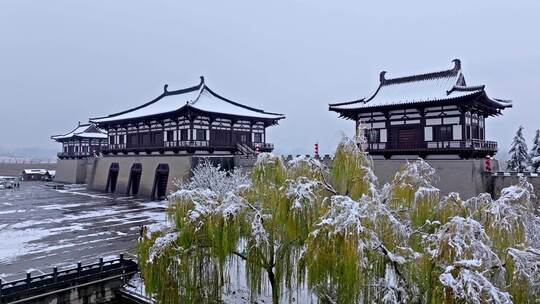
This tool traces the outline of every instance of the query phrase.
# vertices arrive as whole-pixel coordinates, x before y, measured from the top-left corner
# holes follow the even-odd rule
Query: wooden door
[[[217,130],[213,129],[211,130],[210,131],[210,144],[211,146],[220,147],[226,147],[230,146],[231,138],[231,131],[227,130]]]
[[[240,143],[250,145],[251,143],[251,133],[248,131],[233,131],[233,136],[232,141],[233,139],[233,145],[235,145],[238,143]]]
[[[422,136],[421,132],[422,132],[421,128],[417,126],[403,126],[399,127],[391,128],[390,133],[390,142],[393,148],[398,149],[415,149],[419,147]]]

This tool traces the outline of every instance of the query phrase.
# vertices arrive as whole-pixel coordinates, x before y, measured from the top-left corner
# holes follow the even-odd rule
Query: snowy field
[[[52,267],[57,266],[59,269],[72,266],[79,261],[86,263],[96,262],[99,257],[110,258],[121,253],[135,252],[140,226],[165,220],[165,212],[166,202],[149,202],[131,197],[116,196],[88,191],[83,187],[60,190],[49,189],[42,182],[26,182],[21,184],[20,190],[0,190],[0,277],[4,280],[11,280],[23,277],[27,271],[35,275],[52,271]]]

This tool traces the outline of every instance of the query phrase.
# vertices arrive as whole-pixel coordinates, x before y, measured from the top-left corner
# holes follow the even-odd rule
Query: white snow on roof
[[[210,92],[206,85],[202,84],[200,88],[180,94],[174,93],[166,95],[157,101],[141,108],[129,111],[123,114],[117,115],[111,115],[107,117],[92,119],[92,122],[100,123],[109,122],[168,113],[178,110],[187,105],[200,110],[208,112],[226,114],[249,117],[260,118],[273,118],[271,119],[281,118],[282,116],[253,110],[231,103],[216,96]]]
[[[266,118],[275,119],[281,115],[263,113],[255,111],[235,105],[229,102],[223,100],[213,95],[212,93],[205,89],[203,89],[198,98],[193,102],[189,104],[193,107],[202,111],[216,113],[231,114],[233,115],[251,117],[262,118]]]
[[[470,95],[478,92],[481,90],[469,91],[453,91],[449,94],[448,94],[456,84],[458,76],[454,76],[430,79],[393,84],[383,85],[372,99],[368,100],[366,106],[375,106],[393,104],[411,103],[438,100],[443,100]]]
[[[105,139],[107,138],[107,134],[102,133],[85,132],[76,134],[75,135],[79,137],[90,138],[96,138]]]
[[[76,136],[86,138],[102,139],[106,139],[107,138],[107,134],[103,130],[99,129],[98,128],[99,132],[86,132],[93,127],[95,127],[95,125],[91,124],[83,124],[85,125],[80,125],[74,130],[69,133],[62,135],[58,135],[50,137],[55,140],[61,139],[65,139],[70,138]]]
[[[47,174],[48,171],[45,169],[25,169],[22,171],[26,174],[39,174],[43,175]]]
[[[437,77],[426,79],[418,79],[401,82],[390,82],[381,84],[378,90],[374,95],[362,102],[352,103],[344,105],[338,105],[332,107],[336,109],[352,109],[356,108],[389,105],[413,103],[430,101],[445,100],[471,95],[479,92],[484,89],[476,86],[474,90],[451,90],[457,85],[459,77],[462,73],[448,74],[442,77]]]
[[[160,100],[149,105],[135,110],[130,111],[126,113],[114,116],[101,118],[92,119],[92,121],[98,123],[103,122],[116,121],[159,114],[171,112],[175,111],[186,105],[189,102],[193,101],[197,98],[199,94],[199,90],[193,90],[185,93],[173,95],[169,95],[162,98]]]

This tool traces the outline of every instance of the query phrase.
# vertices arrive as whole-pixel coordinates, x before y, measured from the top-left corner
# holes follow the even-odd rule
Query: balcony
[[[74,159],[78,159],[87,158],[94,155],[92,155],[87,152],[60,152],[56,154],[59,159],[70,159],[70,158]]]
[[[114,153],[112,154],[122,153],[126,154],[130,152],[137,153],[137,154],[143,152],[149,154],[152,152],[158,152],[162,153],[167,151],[171,151],[176,153],[180,151],[186,151],[190,153],[194,152],[196,150],[204,150],[212,152],[216,150],[225,151],[236,152],[237,148],[236,143],[231,145],[216,143],[210,141],[194,140],[186,140],[184,141],[167,141],[159,143],[149,143],[142,146],[138,146],[131,144],[118,144],[108,145],[107,148],[102,149],[103,154]],[[270,143],[246,143],[250,147],[261,152],[271,152],[274,148],[274,144]]]
[[[401,143],[367,143],[367,151],[375,155],[383,155],[387,156],[395,154],[418,154],[422,156],[433,154],[459,154],[462,158],[477,157],[483,157],[487,155],[493,155],[498,151],[497,142],[480,140],[466,140],[458,141],[455,140],[451,141],[431,141],[423,142]]]

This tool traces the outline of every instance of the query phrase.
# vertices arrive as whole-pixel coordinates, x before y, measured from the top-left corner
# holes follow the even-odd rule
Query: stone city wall
[[[154,182],[156,168],[160,164],[169,164],[168,192],[174,189],[173,180],[178,179],[187,179],[191,174],[191,170],[202,157],[212,157],[216,162],[231,165],[230,157],[234,157],[233,166],[244,171],[249,171],[254,165],[257,158],[242,156],[175,155],[152,155],[138,156],[129,156],[110,156],[89,160],[86,166],[86,181],[91,189],[105,191],[110,165],[116,162],[120,167],[116,189],[115,193],[126,193],[130,174],[131,166],[135,163],[141,163],[143,167],[139,194],[145,196],[151,196]],[[440,189],[443,196],[451,192],[458,192],[465,199],[487,192],[497,198],[501,189],[508,186],[519,182],[519,175],[488,174],[484,172],[484,159],[428,159],[426,160],[436,171],[436,178],[433,185]],[[414,161],[418,157],[412,157],[408,159],[373,159],[374,171],[380,186],[391,181],[398,170],[409,161]],[[321,162],[331,168],[333,158],[329,155],[317,157]],[[535,187],[536,191],[540,190],[540,178],[529,175],[529,179]],[[492,160],[493,171],[499,171],[499,164],[497,160]],[[283,155],[284,162],[301,155]]]
[[[540,178],[539,174],[535,173],[526,173],[504,172],[496,172],[494,173],[486,173],[484,177],[486,184],[486,192],[491,193],[493,197],[499,197],[501,190],[507,187],[518,184],[522,178],[528,179],[526,180],[533,185],[534,191],[537,198],[540,198]]]
[[[452,192],[458,192],[465,199],[472,197],[484,192],[488,192],[493,194],[487,186],[484,176],[484,159],[471,159],[467,160],[459,159],[425,159],[436,171],[436,177],[433,185],[440,189],[442,195],[446,195]],[[416,160],[419,156],[412,156],[408,157],[404,156],[399,159],[373,159],[374,172],[378,179],[379,186],[381,186],[392,181],[395,175],[408,161],[411,162]],[[332,165],[333,157],[328,154],[318,158],[322,163],[329,167]],[[492,160],[492,166],[494,170],[499,170],[499,165],[497,160]],[[283,157],[285,161],[291,160],[295,157],[299,156],[288,155]]]
[[[112,163],[119,163],[119,170],[117,183],[115,193],[127,193],[129,177],[131,172],[131,168],[134,163],[142,163],[142,172],[139,191],[139,194],[143,196],[151,196],[154,183],[156,169],[159,164],[168,164],[169,168],[169,173],[167,185],[167,191],[173,190],[173,180],[186,178],[189,174],[191,169],[191,156],[185,155],[158,155],[138,156],[135,155],[131,156],[110,156],[94,159],[93,174],[87,179],[89,189],[101,191],[105,191],[110,167]]]
[[[82,184],[86,183],[86,179],[87,163],[89,159],[58,159],[57,164],[55,182],[74,184]]]

